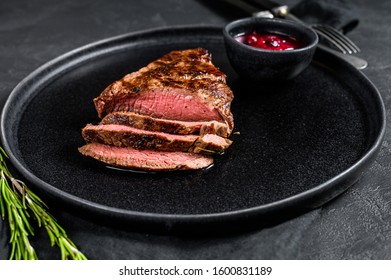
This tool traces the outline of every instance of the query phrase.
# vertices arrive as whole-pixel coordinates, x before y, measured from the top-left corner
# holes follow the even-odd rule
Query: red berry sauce
[[[262,34],[255,32],[250,33],[242,34],[235,36],[236,40],[252,47],[265,49],[268,50],[291,50],[298,49],[303,47],[302,43],[296,40],[295,38],[283,35],[270,33],[268,34]]]

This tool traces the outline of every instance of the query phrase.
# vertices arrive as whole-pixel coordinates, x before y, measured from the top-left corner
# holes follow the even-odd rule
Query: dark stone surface
[[[73,213],[49,203],[50,209],[71,238],[85,253],[91,259],[391,259],[391,212],[390,207],[391,195],[390,134],[388,129],[383,145],[376,161],[359,182],[338,198],[320,208],[278,225],[260,230],[229,236],[194,238],[147,234],[103,226],[89,220],[85,220]],[[43,0],[31,1],[0,1],[0,106],[2,107],[8,95],[17,83],[40,65],[70,50],[97,40],[132,31],[137,31],[156,27],[187,24],[223,24],[246,14],[226,8],[219,8],[215,0],[212,6],[206,1],[177,0],[151,1],[63,1]],[[379,89],[384,99],[388,115],[391,99],[391,51],[389,45],[391,30],[388,26],[391,3],[385,0],[373,1],[355,0],[361,15],[360,25],[348,35],[361,47],[361,56],[369,60],[369,67],[363,71]],[[42,229],[37,231],[33,242],[41,259],[59,258],[57,250],[51,247]],[[0,222],[0,259],[6,259],[8,254],[7,239],[8,230],[4,222]]]

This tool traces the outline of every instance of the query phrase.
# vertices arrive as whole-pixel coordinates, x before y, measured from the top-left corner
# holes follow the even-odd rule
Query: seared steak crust
[[[167,91],[171,89],[178,91],[178,88],[185,95],[200,103],[213,108],[228,125],[232,131],[233,125],[233,119],[230,109],[230,105],[233,98],[232,92],[226,84],[225,75],[211,63],[211,56],[205,49],[199,48],[194,49],[173,51],[162,57],[152,62],[138,71],[127,75],[120,80],[115,82],[109,86],[102,92],[100,96],[94,99],[95,106],[100,118],[114,111],[120,111],[133,110],[133,99],[144,94],[149,93],[163,89]],[[130,105],[117,105],[123,102],[127,104],[126,100],[130,100]]]

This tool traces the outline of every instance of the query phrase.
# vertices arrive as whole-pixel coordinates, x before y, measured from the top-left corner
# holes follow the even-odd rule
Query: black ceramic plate
[[[248,226],[260,226],[279,221],[320,206],[343,192],[359,178],[375,157],[384,133],[385,111],[379,92],[363,74],[332,55],[321,51],[316,54],[315,62],[293,82],[255,87],[238,79],[227,61],[220,28],[208,27],[180,27],[154,30],[117,37],[89,45],[64,55],[46,64],[24,79],[12,92],[3,111],[1,122],[3,144],[17,170],[38,190],[61,202],[65,206],[101,220],[114,221],[135,228],[176,232],[205,233],[242,229]],[[214,64],[227,74],[227,80],[235,95],[232,109],[235,119],[235,132],[232,136],[233,144],[225,154],[218,157],[214,166],[206,170],[186,172],[137,173],[111,169],[79,154],[77,148],[82,145],[81,128],[88,123],[97,123],[98,119],[92,101],[107,85],[172,50],[203,47],[212,52]]]

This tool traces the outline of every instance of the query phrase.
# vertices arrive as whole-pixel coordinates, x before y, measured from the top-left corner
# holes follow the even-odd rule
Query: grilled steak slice
[[[225,75],[212,64],[210,55],[205,49],[198,48],[189,50],[173,51],[149,64],[145,67],[128,75],[108,86],[94,101],[99,117],[103,117],[109,113],[119,111],[133,112],[157,118],[185,121],[218,121],[225,122],[232,131],[233,125],[233,117],[230,110],[230,106],[233,98],[232,92],[226,84]]]
[[[190,169],[200,169],[208,167],[213,163],[213,158],[199,154],[176,152],[163,152],[148,150],[139,150],[127,147],[128,148],[117,147],[95,143],[90,143],[79,148],[80,153],[93,158],[109,165],[119,167],[131,169],[138,169],[156,171],[183,170]]]
[[[192,135],[180,135],[157,132],[153,132],[128,126],[108,124],[109,125],[94,125],[88,124],[82,131],[83,137],[87,143],[97,142],[98,143],[120,147],[132,147],[136,149],[148,149],[162,151],[172,151],[191,152],[208,154],[215,153],[221,153],[233,143],[229,140],[216,135],[207,134],[202,136]]]
[[[200,136],[194,144],[190,151],[194,153],[210,154],[212,155],[216,153],[218,153],[222,154],[232,143],[232,141],[214,134],[205,134],[201,136]]]
[[[103,118],[100,124],[114,124],[131,126],[137,128],[145,130],[162,132],[174,134],[202,134],[215,134],[224,137],[228,137],[230,133],[228,126],[224,123],[219,122],[215,121],[201,122],[202,121],[194,122],[188,122],[171,120],[154,118],[147,116],[138,114],[131,112],[115,112],[107,115]]]

